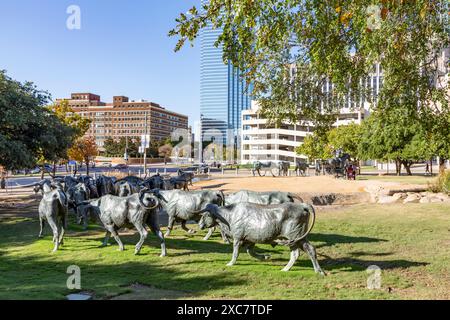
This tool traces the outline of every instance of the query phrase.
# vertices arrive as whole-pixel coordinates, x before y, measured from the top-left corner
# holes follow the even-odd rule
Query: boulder
[[[396,193],[392,196],[399,201],[402,200],[406,199],[408,195],[405,193]]]
[[[444,201],[441,199],[436,197],[432,197],[430,200],[431,203],[441,203]]]
[[[378,200],[378,203],[381,204],[393,204],[399,202],[400,199],[394,197],[388,196],[380,196]]]
[[[365,188],[365,191],[370,194],[370,200],[372,203],[376,203],[379,202],[380,198],[385,197],[383,196],[388,196],[388,191],[382,187],[380,186],[376,186],[370,185]]]
[[[423,204],[427,203],[431,203],[432,202],[432,198],[431,198],[427,196],[423,197],[422,197],[419,202]]]
[[[421,196],[419,194],[413,193],[409,195],[408,196],[403,202],[404,204],[411,203],[419,203],[421,199]]]
[[[434,194],[434,197],[441,200],[443,202],[448,202],[450,201],[450,197],[444,193],[436,193],[438,194]]]

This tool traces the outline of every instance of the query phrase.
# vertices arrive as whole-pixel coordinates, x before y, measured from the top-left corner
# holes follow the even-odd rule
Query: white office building
[[[312,123],[304,122],[295,123],[283,122],[280,126],[270,125],[267,119],[261,117],[258,111],[259,107],[257,102],[253,101],[251,110],[243,110],[241,140],[242,145],[241,156],[241,163],[244,164],[252,163],[257,160],[279,160],[288,161],[294,164],[298,158],[306,159],[307,157],[303,155],[298,155],[295,150],[302,144],[306,136],[314,132],[314,127]],[[360,123],[369,113],[367,103],[366,107],[359,110],[342,109],[342,110],[335,124],[336,126],[345,125],[352,123]]]
[[[303,155],[298,155],[295,150],[303,143],[306,136],[314,132],[314,125],[305,121],[300,121],[297,123],[284,122],[278,127],[269,124],[268,120],[263,118],[258,112],[259,107],[257,102],[253,100],[251,109],[242,111],[242,118],[241,141],[242,145],[241,154],[241,163],[244,164],[252,163],[257,160],[279,160],[288,161],[294,164],[298,158],[306,159],[307,157]],[[370,114],[370,104],[365,99],[361,98],[353,102],[349,97],[346,106],[340,110],[340,112],[336,119],[335,126],[347,125],[351,123],[355,123],[359,124]],[[383,84],[383,75],[380,65],[374,65],[374,69],[370,76],[365,79],[365,87],[370,90],[373,97],[375,100]],[[323,86],[323,92],[329,92],[333,90],[333,85],[329,82]],[[291,67],[291,77],[295,77],[295,68]]]

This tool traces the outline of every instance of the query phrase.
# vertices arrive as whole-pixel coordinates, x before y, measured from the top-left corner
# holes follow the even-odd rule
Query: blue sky
[[[20,81],[33,81],[40,89],[49,91],[54,99],[68,97],[71,92],[91,92],[101,95],[103,101],[110,102],[113,95],[125,95],[134,100],[145,99],[161,104],[169,109],[188,115],[191,123],[199,119],[200,42],[193,49],[188,45],[180,52],[174,53],[173,49],[177,39],[167,37],[167,33],[175,24],[175,19],[180,12],[185,12],[193,5],[199,5],[199,0],[64,0],[16,0],[10,1],[0,0],[0,69],[5,69],[10,77]],[[70,5],[78,5],[81,10],[81,30],[70,30],[65,26],[69,15],[65,12]]]

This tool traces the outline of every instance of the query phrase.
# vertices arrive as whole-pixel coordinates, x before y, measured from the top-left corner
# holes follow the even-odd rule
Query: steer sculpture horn
[[[219,206],[218,206],[214,204],[208,204],[204,209],[194,213],[198,214],[202,214],[208,212],[216,218],[223,223],[229,228],[230,228],[230,226],[227,220],[221,215],[218,213]]]

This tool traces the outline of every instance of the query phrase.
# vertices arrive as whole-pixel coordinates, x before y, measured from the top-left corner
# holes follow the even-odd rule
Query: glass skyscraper
[[[240,71],[230,63],[226,64],[223,61],[223,52],[221,47],[216,48],[214,45],[222,31],[209,26],[202,30],[200,35],[201,47],[201,95],[200,100],[202,137],[209,136],[214,132],[219,132],[223,135],[224,143],[231,144],[229,133],[231,129],[235,140],[241,126],[241,111],[251,108],[251,99],[247,91],[245,82],[241,77]]]

